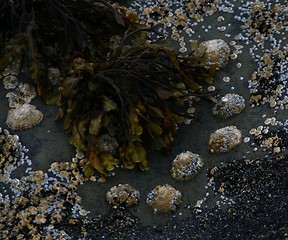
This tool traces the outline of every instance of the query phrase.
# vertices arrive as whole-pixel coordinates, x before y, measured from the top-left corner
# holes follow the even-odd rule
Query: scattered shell
[[[216,104],[213,108],[212,111],[213,114],[218,117],[228,118],[238,114],[242,112],[242,111],[245,107],[245,99],[241,96],[237,94],[231,93],[233,94],[227,94],[222,97]]]
[[[215,64],[218,66],[216,67],[222,68],[226,66],[229,60],[231,53],[229,45],[223,40],[221,39],[213,39],[215,40],[210,40],[202,42],[199,46],[200,48],[204,46],[207,48],[205,54],[207,55],[208,59],[206,63],[206,64],[209,69],[210,65]]]
[[[193,153],[189,151],[185,151],[177,155],[175,159],[173,160],[172,165],[170,172],[173,178],[177,180],[188,180],[192,178],[195,175],[203,168],[204,164],[204,162],[200,155]]]
[[[230,81],[230,77],[229,76],[225,76],[224,78],[223,76],[223,81],[225,82],[229,82]]]
[[[5,89],[15,89],[18,85],[19,83],[17,77],[13,75],[10,75],[6,76],[3,80],[3,84]]]
[[[21,130],[30,128],[40,123],[43,118],[43,113],[38,110],[37,110],[35,106],[30,104],[26,104],[14,109],[10,109],[8,112],[8,116],[6,122],[7,126],[12,129],[15,130]]]
[[[217,130],[213,133],[210,135],[210,139],[208,145],[208,149],[213,153],[225,153],[229,151],[240,144],[242,135],[240,130],[238,130],[236,126],[228,126]]]
[[[130,206],[135,205],[139,202],[140,198],[140,194],[138,190],[133,189],[131,185],[127,184],[120,184],[117,186],[113,186],[106,194],[106,198],[110,205],[111,204],[117,206],[123,206],[127,207]]]
[[[147,195],[146,202],[148,206],[154,210],[154,213],[159,212],[168,212],[175,211],[181,202],[182,195],[180,191],[177,190],[170,185],[168,184],[164,184],[166,185],[158,185]]]

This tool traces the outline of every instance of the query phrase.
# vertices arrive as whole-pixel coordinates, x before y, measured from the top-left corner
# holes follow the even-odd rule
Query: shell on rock
[[[210,135],[210,139],[208,145],[208,149],[213,153],[225,153],[229,151],[239,145],[241,142],[242,135],[240,130],[235,126],[228,126],[217,130],[213,133]]]
[[[212,112],[215,116],[224,118],[228,118],[238,114],[242,112],[242,111],[245,107],[245,99],[241,96],[237,94],[232,93],[231,95],[230,93],[225,95],[218,101],[217,101],[215,106],[213,107]]]
[[[15,130],[21,130],[30,128],[40,123],[43,118],[43,113],[38,110],[37,110],[35,106],[30,104],[24,104],[19,107],[14,109],[10,109],[8,112],[6,123],[9,128]]]
[[[110,188],[110,189],[106,194],[106,198],[109,203],[115,206],[122,206],[126,207],[130,206],[135,205],[139,202],[140,198],[140,194],[139,191],[135,190],[131,185],[127,184],[119,184],[118,186],[114,186]]]
[[[215,63],[218,68],[222,68],[226,66],[229,60],[231,55],[231,51],[229,46],[224,40],[220,39],[212,39],[214,40],[210,40],[202,42],[199,46],[201,48],[202,46],[206,47],[205,55],[206,55],[208,59],[207,58],[206,64],[207,68],[211,67],[209,66]]]
[[[194,176],[202,169],[204,165],[204,161],[203,160],[200,156],[199,154],[196,154],[189,151],[185,151],[177,155],[175,159],[173,160],[170,172],[173,178],[177,180],[188,180],[192,178]]]
[[[154,210],[154,213],[159,212],[171,212],[176,210],[178,206],[182,201],[182,199],[181,201],[182,196],[181,192],[170,185],[168,184],[164,184],[166,185],[158,185],[147,195],[146,202],[148,206]]]

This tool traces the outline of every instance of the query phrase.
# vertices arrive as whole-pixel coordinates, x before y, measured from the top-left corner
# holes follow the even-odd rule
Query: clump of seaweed
[[[190,55],[186,57],[178,56],[172,48],[166,47],[163,43],[157,44],[146,41],[147,32],[157,32],[159,24],[151,27],[138,23],[136,14],[119,5],[103,0],[90,1],[86,0],[76,1],[52,0],[4,1],[0,9],[1,26],[0,31],[0,50],[3,56],[0,60],[0,70],[13,62],[20,62],[22,68],[37,85],[39,93],[46,103],[58,103],[59,109],[58,118],[64,118],[64,127],[70,137],[69,142],[75,146],[77,150],[83,152],[88,161],[84,171],[86,176],[91,176],[95,169],[101,174],[105,175],[119,165],[132,170],[138,164],[143,171],[149,168],[146,153],[148,149],[164,149],[168,152],[178,125],[191,116],[179,111],[179,105],[183,106],[190,103],[192,97],[204,95],[198,92],[200,88],[197,83],[198,80],[212,81],[211,75],[217,68],[216,64],[211,64],[209,69],[204,66],[207,59],[205,52],[207,48],[196,41],[192,42]],[[46,19],[47,14],[51,17]]]
[[[62,75],[75,57],[85,57],[90,59],[99,58],[107,48],[107,43],[110,38],[112,32],[125,31],[125,21],[131,20],[129,18],[125,19],[121,13],[104,0],[98,0],[90,1],[84,0],[76,1],[54,0],[18,0],[10,1],[6,0],[1,2],[0,11],[0,19],[1,23],[0,32],[0,50],[2,57],[0,59],[0,70],[2,70],[13,62],[20,60],[22,69],[37,83],[39,95],[43,95],[48,92],[51,86],[47,78],[49,68],[53,67],[60,68]]]
[[[106,175],[107,171],[111,171],[120,164],[125,168],[132,169],[138,164],[143,171],[149,168],[145,150],[150,149],[156,150],[163,149],[168,151],[177,129],[177,124],[182,123],[188,116],[177,109],[176,106],[188,104],[199,88],[194,79],[202,79],[210,81],[211,76],[204,66],[204,61],[200,64],[195,63],[195,53],[185,58],[177,56],[173,49],[158,44],[134,44],[128,39],[133,35],[143,31],[150,31],[154,28],[140,29],[132,31],[128,28],[123,37],[114,35],[110,39],[119,39],[118,44],[110,49],[106,57],[96,62],[89,62],[82,58],[76,58],[71,66],[70,75],[63,80],[59,89],[61,93],[58,118],[64,117],[64,127],[70,136],[70,143],[87,155],[88,163],[84,172],[88,176],[92,173],[91,169],[95,169],[100,173]],[[202,55],[198,53],[201,59],[205,51],[202,51]],[[102,136],[109,136],[105,141]]]

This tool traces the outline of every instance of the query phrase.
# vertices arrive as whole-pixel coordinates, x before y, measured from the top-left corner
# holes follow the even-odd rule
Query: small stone
[[[170,172],[173,178],[177,180],[188,180],[192,178],[194,176],[203,168],[204,164],[204,162],[200,155],[193,153],[189,151],[185,151],[177,155],[175,159],[173,160]]]
[[[177,190],[169,184],[164,184],[166,185],[158,185],[147,195],[146,202],[148,206],[149,207],[153,209],[154,213],[161,212],[171,212],[176,210],[178,206],[182,201],[182,199],[181,201],[182,196],[181,192]]]
[[[228,152],[232,149],[239,145],[241,143],[241,139],[242,135],[240,130],[238,130],[236,126],[228,126],[217,130],[213,133],[210,135],[210,139],[208,145],[208,149],[213,153],[224,153]]]

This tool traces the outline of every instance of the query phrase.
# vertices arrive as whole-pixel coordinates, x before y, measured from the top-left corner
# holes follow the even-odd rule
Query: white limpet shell
[[[242,135],[240,130],[238,130],[236,126],[228,126],[217,130],[213,133],[210,135],[210,139],[208,145],[208,149],[213,153],[225,153],[229,151],[239,145],[241,142]]]
[[[203,160],[200,156],[199,154],[196,154],[189,151],[185,151],[177,155],[175,159],[173,160],[170,172],[172,177],[177,180],[188,180],[192,178],[194,176],[202,169],[204,165],[204,161]]]
[[[135,205],[139,202],[140,198],[140,193],[136,189],[132,188],[132,186],[128,184],[119,184],[119,185],[111,187],[109,191],[106,194],[106,200],[107,200],[109,204],[111,204],[115,206],[122,206],[126,207],[130,206]]]
[[[24,104],[19,107],[14,109],[10,109],[8,112],[6,123],[9,128],[15,130],[21,130],[30,128],[40,123],[43,118],[43,113],[38,110],[37,110],[35,106],[30,104]]]
[[[218,68],[222,68],[226,66],[229,61],[231,55],[231,51],[229,46],[224,40],[220,39],[212,39],[214,40],[210,40],[202,42],[199,46],[200,48],[203,46],[205,46],[207,48],[205,52],[205,56],[206,54],[208,58],[206,62],[206,65],[209,69],[210,65],[215,64]]]
[[[166,185],[158,185],[147,195],[146,202],[148,206],[154,210],[154,213],[159,212],[171,212],[176,210],[178,206],[182,201],[182,199],[181,201],[182,195],[180,191],[175,189],[175,188],[168,184],[164,184]]]

